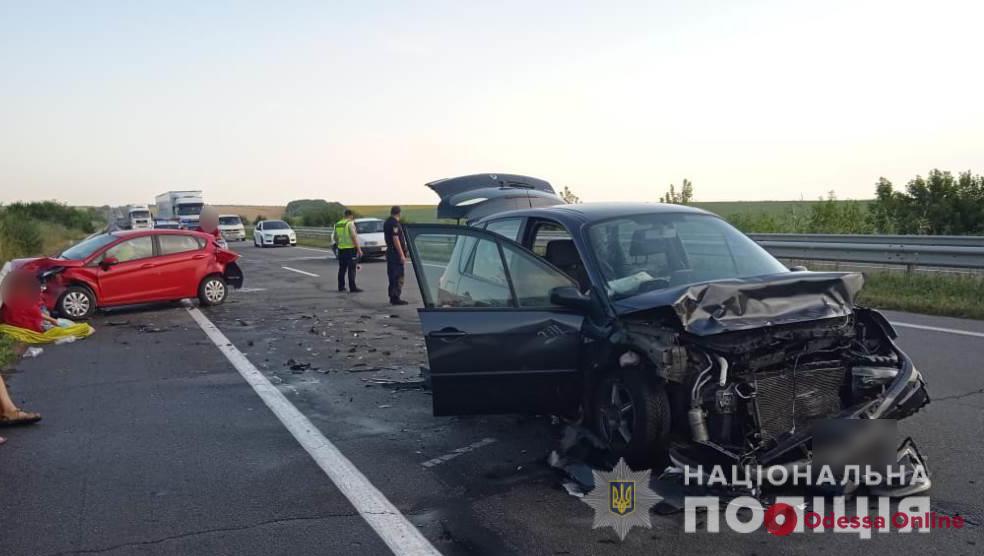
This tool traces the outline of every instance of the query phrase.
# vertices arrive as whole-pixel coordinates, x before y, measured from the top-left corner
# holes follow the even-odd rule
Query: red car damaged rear
[[[211,235],[191,230],[149,230],[119,231],[93,235],[57,256],[13,261],[12,269],[35,273],[44,285],[43,301],[53,313],[75,320],[87,319],[98,308],[178,300],[195,297],[204,305],[217,305],[225,300],[229,287],[242,288],[243,274],[236,261],[239,255],[220,246]]]

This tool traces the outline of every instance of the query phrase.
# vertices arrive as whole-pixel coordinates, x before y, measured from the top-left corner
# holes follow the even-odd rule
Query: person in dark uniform
[[[402,239],[402,231],[400,226],[401,208],[397,206],[393,206],[390,211],[390,217],[385,221],[383,230],[386,246],[387,273],[389,282],[388,289],[389,300],[391,305],[405,305],[409,303],[401,298],[402,290],[404,283],[406,256]]]

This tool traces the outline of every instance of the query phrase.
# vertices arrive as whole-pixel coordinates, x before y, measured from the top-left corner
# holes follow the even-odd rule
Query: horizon
[[[627,1],[617,10],[588,3],[500,3],[496,5],[289,2],[275,6],[238,2],[143,4],[108,2],[90,5],[61,1],[9,3],[0,8],[0,67],[7,85],[0,94],[0,114],[6,131],[0,138],[0,203],[54,199],[74,205],[150,204],[163,190],[202,189],[209,205],[280,206],[293,199],[322,198],[350,205],[435,204],[438,198],[422,184],[440,178],[493,171],[538,176],[589,201],[655,200],[673,184],[690,179],[698,202],[784,201],[815,200],[833,191],[839,199],[870,200],[881,176],[897,186],[934,169],[984,173],[984,106],[977,98],[984,79],[977,71],[977,24],[984,15],[984,5],[949,0],[930,5],[882,0],[799,5],[770,0],[738,6],[720,1],[699,6]]]

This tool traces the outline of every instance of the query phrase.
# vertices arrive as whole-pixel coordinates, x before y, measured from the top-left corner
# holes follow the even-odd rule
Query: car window
[[[384,222],[381,220],[373,220],[371,221],[367,221],[355,222],[355,226],[357,234],[382,233]]]
[[[623,297],[668,287],[728,278],[739,278],[789,272],[784,266],[753,241],[719,218],[707,215],[654,213],[620,217],[592,225],[589,229],[589,241],[611,297]]]
[[[70,260],[79,260],[86,259],[101,248],[116,240],[117,236],[110,234],[99,234],[88,238],[74,246],[66,250],[59,255],[59,258]]]
[[[571,239],[571,236],[563,226],[554,222],[545,221],[543,222],[538,222],[534,227],[532,242],[532,251],[542,257],[546,255],[547,244],[554,240]]]
[[[219,224],[222,225],[232,226],[237,225],[241,225],[242,223],[241,219],[237,216],[220,216],[219,220]]]
[[[151,236],[144,236],[124,241],[112,247],[105,252],[103,258],[114,257],[119,263],[152,257],[153,255],[153,242]]]
[[[430,307],[457,308],[482,307],[507,307],[514,306],[502,258],[495,242],[468,234],[449,232],[439,233],[415,233],[412,238],[414,248],[420,260],[419,272],[425,304]]]
[[[508,283],[497,244],[489,240],[481,239],[476,242],[468,264],[466,269],[466,273],[477,279],[485,280],[504,287],[508,287]]]
[[[491,222],[486,225],[485,229],[514,241],[518,241],[518,236],[522,222],[522,218],[509,218]]]
[[[159,235],[158,237],[160,252],[161,255],[167,255],[197,250],[201,249],[205,244],[195,237],[183,235]]]
[[[576,283],[564,274],[551,267],[532,255],[519,249],[512,245],[503,244],[506,262],[519,307],[542,307],[551,306],[550,297],[551,292],[554,288],[569,286],[577,287]]]

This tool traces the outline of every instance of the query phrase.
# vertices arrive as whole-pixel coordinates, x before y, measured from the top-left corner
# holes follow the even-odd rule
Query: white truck
[[[130,205],[127,210],[128,218],[128,229],[148,229],[153,228],[153,222],[150,210],[147,205]]]
[[[169,191],[156,196],[157,214],[157,219],[176,221],[184,228],[193,228],[198,226],[200,214],[204,205],[202,191],[198,190],[190,191]]]

